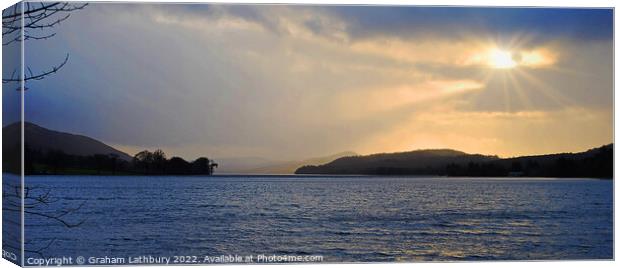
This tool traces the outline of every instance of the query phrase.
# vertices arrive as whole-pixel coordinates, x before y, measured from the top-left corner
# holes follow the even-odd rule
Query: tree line
[[[167,160],[165,153],[159,149],[152,152],[145,150],[140,152],[135,155],[132,161],[132,164],[134,168],[144,174],[204,174],[211,175],[218,164],[206,157],[201,157],[191,162],[189,162],[180,157],[172,157]]]
[[[610,146],[606,146],[597,149],[594,153],[578,157],[572,154],[567,154],[555,156],[539,157],[525,157],[514,159],[507,159],[483,163],[477,163],[471,162],[465,165],[451,164],[446,167],[445,172],[446,176],[481,176],[485,177],[494,176],[515,176],[538,177],[581,177],[604,178],[613,178],[613,148]]]
[[[158,149],[152,152],[145,150],[136,154],[130,162],[120,158],[118,154],[96,154],[88,156],[71,155],[59,150],[53,150],[43,151],[31,149],[26,145],[24,149],[24,170],[26,174],[80,174],[103,175],[212,175],[218,164],[206,157],[200,157],[193,161],[189,162],[180,157],[172,157],[168,159],[163,151]],[[6,167],[9,172],[19,173],[18,165],[10,165]]]
[[[462,176],[471,177],[563,177],[613,178],[613,146],[611,144],[580,153],[570,153],[536,156],[531,156],[503,159],[489,157],[477,159],[468,155],[469,159],[453,156],[435,157],[432,162],[422,156],[414,157],[409,157],[405,154],[392,154],[391,158],[376,159],[383,156],[372,156],[344,157],[327,164],[318,166],[303,166],[296,170],[296,174],[352,174],[375,175],[432,175],[458,177]]]

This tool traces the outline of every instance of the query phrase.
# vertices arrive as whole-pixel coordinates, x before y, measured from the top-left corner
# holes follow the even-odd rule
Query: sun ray
[[[480,81],[482,85],[484,85],[485,88],[494,76],[493,72],[490,72],[486,69],[480,69],[480,74],[479,72],[478,77],[480,77]],[[463,100],[467,103],[473,103],[477,97],[477,94],[465,94],[467,95],[462,95]]]
[[[519,98],[521,102],[525,107],[526,110],[531,110],[535,107],[534,106],[531,100],[524,91],[521,84],[518,79],[517,79],[513,73],[507,73],[507,75],[513,87],[514,92],[516,93]]]
[[[510,93],[508,89],[507,84],[506,74],[504,73],[502,74],[501,75],[502,82],[502,86],[504,97],[504,109],[506,113],[510,113],[511,111],[511,102]]]
[[[537,77],[524,70],[516,70],[516,74],[521,76],[524,80],[533,85],[542,93],[547,97],[556,102],[556,104],[566,107],[570,107],[575,106],[575,102],[567,98],[558,92],[552,87]]]
[[[556,66],[549,66],[551,67],[547,67],[547,69],[565,74],[571,75],[575,75],[587,77],[594,77],[595,75],[591,73],[580,71],[575,70],[573,69],[563,68]]]
[[[518,49],[527,46],[527,44],[531,42],[533,38],[532,35],[529,35],[525,33],[518,33],[520,34],[515,34],[511,40],[508,43],[507,47],[511,49]]]

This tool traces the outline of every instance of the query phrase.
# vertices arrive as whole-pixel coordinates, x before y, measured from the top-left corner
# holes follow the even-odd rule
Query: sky
[[[273,159],[302,159],[347,151],[364,154],[434,148],[446,148],[505,157],[562,152],[577,152],[613,142],[613,14],[611,9],[479,8],[434,7],[162,4],[97,3],[71,14],[70,18],[55,28],[57,34],[49,40],[26,42],[26,63],[34,70],[46,69],[69,54],[69,61],[58,73],[43,80],[30,82],[26,94],[26,120],[48,128],[90,136],[132,154],[144,149],[162,148],[169,154],[191,159],[204,155],[215,158],[258,157]]]

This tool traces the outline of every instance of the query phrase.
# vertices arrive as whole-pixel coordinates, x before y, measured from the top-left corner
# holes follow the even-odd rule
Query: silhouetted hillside
[[[127,154],[101,142],[86,136],[67,133],[56,131],[41,127],[33,123],[25,122],[24,127],[25,144],[31,150],[43,152],[56,151],[61,151],[69,155],[84,156],[90,156],[98,154],[105,155],[117,155],[120,160],[131,161],[132,157]],[[9,125],[3,128],[3,147],[12,147],[19,146],[20,136],[20,122]]]
[[[211,175],[218,164],[206,157],[202,157],[190,162],[178,157],[167,158],[165,153],[161,150],[150,152],[146,150],[139,152],[133,157],[101,142],[85,136],[50,130],[31,123],[24,123],[24,173],[29,174],[103,174],[142,175],[146,174],[153,175]],[[20,142],[21,134],[19,122],[3,127],[3,172],[21,173],[21,147]]]
[[[468,154],[458,151],[446,149],[439,149],[435,150],[420,150],[408,152],[375,154],[366,156],[355,156],[343,157],[326,164],[317,166],[303,166],[296,171],[296,174],[436,174],[440,172],[437,168],[453,163],[459,164],[471,162],[486,162],[499,159],[495,156],[488,156],[476,154]]]
[[[323,165],[315,166],[304,166],[297,169],[296,174],[354,174],[377,175],[431,175],[454,176],[534,176],[557,177],[586,177],[613,178],[613,143],[604,146],[579,153],[568,153],[510,158],[502,159],[495,156],[488,156],[477,154],[469,154],[452,150],[421,150],[408,152],[375,154],[366,156],[344,157]]]

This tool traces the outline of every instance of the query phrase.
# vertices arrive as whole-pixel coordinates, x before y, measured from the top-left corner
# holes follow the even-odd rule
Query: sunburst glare
[[[494,49],[490,51],[489,60],[489,66],[490,64],[493,68],[502,69],[508,69],[513,68],[517,66],[517,62],[514,60],[511,52],[502,50],[500,49]]]

